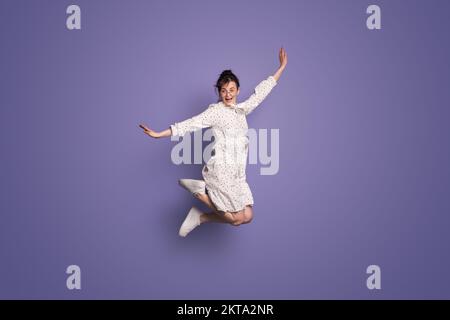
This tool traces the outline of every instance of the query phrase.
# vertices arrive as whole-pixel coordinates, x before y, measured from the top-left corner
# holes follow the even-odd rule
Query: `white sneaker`
[[[198,226],[200,225],[200,216],[204,213],[200,211],[197,207],[193,206],[190,210],[181,226],[179,230],[179,234],[181,237],[185,237],[194,229]]]
[[[179,184],[194,195],[198,193],[206,194],[206,184],[203,180],[185,179],[179,179]]]

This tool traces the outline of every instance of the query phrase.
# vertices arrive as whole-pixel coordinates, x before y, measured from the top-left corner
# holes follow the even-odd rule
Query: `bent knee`
[[[242,223],[243,224],[247,224],[251,222],[252,222],[253,218],[253,217],[250,216],[250,217],[244,219]]]
[[[233,216],[233,220],[231,224],[235,226],[238,226],[242,224],[246,224],[250,223],[253,219],[253,213],[251,209],[249,210],[246,209],[246,210],[240,213]]]
[[[244,212],[244,222],[242,223],[250,223],[253,219],[253,209],[249,206],[247,206]]]
[[[235,217],[231,223],[234,226],[238,226],[245,223],[245,222],[244,218],[239,217]]]
[[[234,226],[238,226],[244,223],[244,217],[243,212],[238,212],[240,213],[235,213],[231,215],[232,217],[232,219],[230,223]]]

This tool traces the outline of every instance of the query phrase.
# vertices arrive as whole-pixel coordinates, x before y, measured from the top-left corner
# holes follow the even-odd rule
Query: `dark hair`
[[[220,75],[216,83],[215,88],[217,89],[219,97],[218,101],[220,102],[221,101],[220,96],[220,91],[223,85],[231,81],[233,81],[236,83],[237,87],[238,90],[240,86],[239,81],[236,75],[230,70],[224,70]]]

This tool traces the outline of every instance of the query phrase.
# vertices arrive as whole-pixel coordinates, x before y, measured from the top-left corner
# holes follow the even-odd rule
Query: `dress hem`
[[[235,213],[239,212],[243,210],[248,206],[251,206],[253,209],[254,203],[255,202],[250,202],[244,205],[241,209],[235,210],[227,209],[223,207],[217,205],[217,201],[215,202],[209,191],[207,185],[205,188],[206,192],[211,200],[211,201],[219,213],[223,214],[223,213],[227,212],[231,213]]]

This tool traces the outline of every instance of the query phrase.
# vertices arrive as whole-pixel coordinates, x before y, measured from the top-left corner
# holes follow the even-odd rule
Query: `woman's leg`
[[[221,223],[225,223],[230,224],[233,222],[229,219],[233,219],[233,217],[228,216],[229,213],[223,214],[221,214],[216,211],[213,211],[209,213],[205,213],[200,216],[200,223],[210,222]]]
[[[209,195],[205,194],[198,193],[194,196],[204,203],[213,210],[213,212],[206,214],[201,215],[200,219],[201,223],[208,222],[228,223],[238,227],[241,224],[250,222],[252,218],[252,214],[251,207],[248,206],[243,210],[236,212],[219,212],[210,199]]]
[[[194,196],[198,199],[204,203],[211,209],[215,212],[218,212],[217,208],[215,206],[211,200],[208,194],[200,193],[196,193]]]
[[[253,217],[253,209],[251,205],[247,205],[244,210],[244,215],[243,222],[241,223],[245,224],[250,223],[252,221]]]

